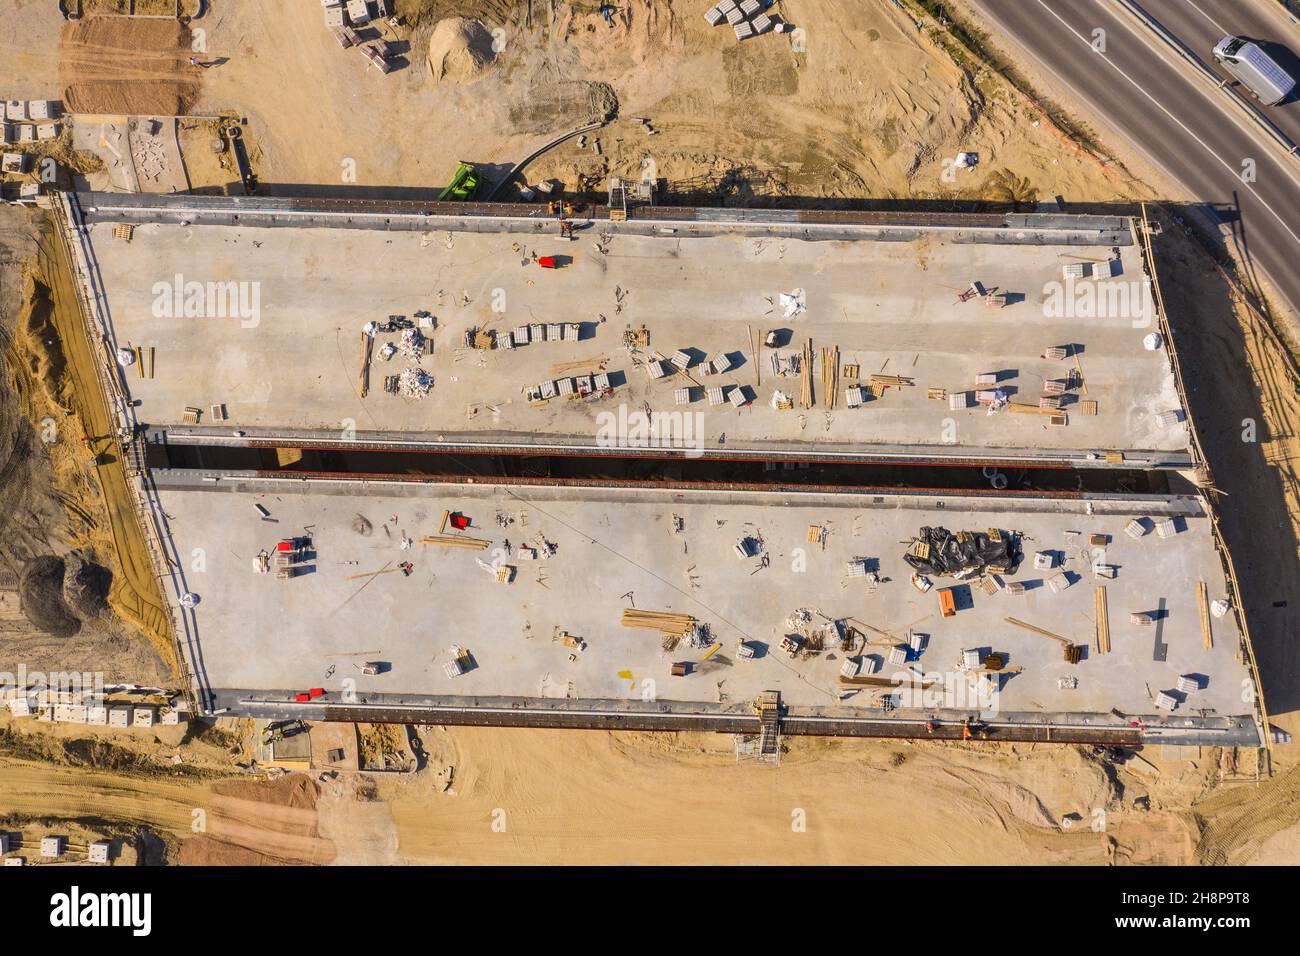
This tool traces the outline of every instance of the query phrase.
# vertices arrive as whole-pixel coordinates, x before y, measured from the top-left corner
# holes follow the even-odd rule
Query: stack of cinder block
[[[760,13],[763,8],[763,0],[742,0],[738,3],[734,0],[722,0],[705,12],[705,19],[712,26],[718,26],[725,22],[732,27],[738,40],[742,41],[765,32],[773,27],[773,19]]]

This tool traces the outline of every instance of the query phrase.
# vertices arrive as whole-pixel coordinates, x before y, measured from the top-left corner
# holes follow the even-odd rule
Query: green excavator
[[[478,172],[473,165],[462,161],[455,172],[449,185],[444,188],[438,197],[438,201],[469,201],[473,199],[480,185],[480,180]]]

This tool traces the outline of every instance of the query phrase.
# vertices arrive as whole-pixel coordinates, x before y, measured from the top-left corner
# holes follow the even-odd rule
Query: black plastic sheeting
[[[943,527],[923,527],[908,549],[905,559],[909,565],[920,573],[938,576],[954,576],[961,572],[976,573],[992,572],[1009,574],[1021,560],[1019,536],[1012,532],[995,530],[986,532],[965,531],[954,533]],[[925,548],[919,545],[928,545],[928,554]]]

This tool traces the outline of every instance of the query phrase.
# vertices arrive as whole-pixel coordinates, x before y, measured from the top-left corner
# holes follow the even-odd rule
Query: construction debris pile
[[[429,373],[417,366],[410,366],[402,371],[397,377],[396,392],[404,397],[420,399],[427,395],[432,388],[433,380]]]
[[[963,578],[989,573],[1011,573],[1021,560],[1019,535],[998,529],[990,529],[986,532],[959,531],[955,534],[942,527],[923,527],[908,547],[904,558],[910,566],[922,574]]]
[[[416,328],[404,328],[400,334],[397,348],[404,356],[417,361],[425,352],[425,336]]]
[[[359,390],[362,399],[368,394],[371,363],[373,359],[375,340],[381,334],[397,334],[397,341],[387,341],[378,350],[378,357],[387,363],[399,354],[411,362],[418,362],[433,351],[433,342],[412,320],[403,315],[389,315],[385,323],[369,321],[362,327]],[[433,385],[433,378],[427,371],[417,365],[410,365],[400,373],[384,376],[385,391],[389,394],[418,399],[428,394]],[[436,329],[437,322],[430,312],[422,310],[414,314],[420,326],[431,330]]]

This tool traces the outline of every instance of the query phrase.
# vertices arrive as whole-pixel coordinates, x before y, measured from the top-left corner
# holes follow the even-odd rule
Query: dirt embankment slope
[[[84,553],[98,556],[113,573],[107,599],[114,613],[147,635],[158,663],[129,679],[174,682],[177,668],[170,630],[170,617],[153,572],[134,505],[128,491],[126,467],[113,440],[114,426],[97,380],[64,249],[57,238],[47,232],[28,284],[8,362],[17,392],[26,406],[29,419],[47,432],[43,445],[48,452],[53,482],[68,520],[68,544]]]

